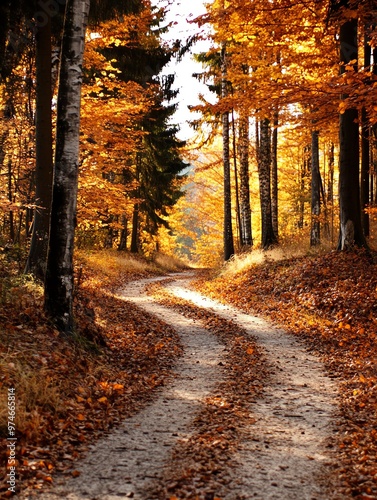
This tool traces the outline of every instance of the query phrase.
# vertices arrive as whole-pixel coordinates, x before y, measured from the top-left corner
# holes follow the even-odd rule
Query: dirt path
[[[228,306],[222,305],[188,289],[186,281],[179,283],[172,283],[167,286],[174,295],[193,302],[200,307],[209,308],[221,317],[231,318],[257,340],[264,349],[269,363],[273,367],[272,372],[273,376],[263,395],[263,399],[258,400],[251,409],[256,422],[251,430],[251,439],[244,442],[238,458],[241,468],[235,476],[228,499],[250,498],[290,500],[295,499],[328,499],[330,493],[324,490],[325,484],[316,484],[315,479],[325,474],[326,465],[330,465],[331,461],[326,449],[326,438],[332,434],[332,416],[335,410],[337,391],[335,383],[325,375],[323,367],[317,358],[309,354],[299,342],[279,329],[274,328],[263,320],[243,313]]]
[[[318,480],[330,459],[325,449],[325,440],[332,433],[331,420],[335,408],[336,388],[333,382],[325,376],[321,364],[294,339],[261,320],[219,304],[187,289],[186,276],[177,279],[168,285],[171,292],[202,307],[210,308],[218,315],[234,321],[255,337],[264,349],[273,373],[270,384],[266,389],[263,399],[259,399],[249,408],[255,421],[235,459],[239,466],[231,471],[231,479],[222,500],[236,500],[249,498],[291,500],[297,499],[324,500],[331,498],[325,488],[327,483]],[[124,422],[120,427],[94,445],[84,460],[76,466],[81,476],[57,485],[51,494],[42,494],[45,500],[65,498],[69,500],[112,500],[126,498],[153,500],[148,492],[155,481],[163,476],[164,468],[177,441],[188,437],[192,433],[191,424],[203,401],[223,378],[221,362],[225,347],[197,322],[158,304],[144,293],[145,286],[153,280],[148,279],[127,285],[122,297],[173,325],[181,337],[185,353],[176,367],[176,378],[166,387],[159,391],[155,400],[142,411]]]

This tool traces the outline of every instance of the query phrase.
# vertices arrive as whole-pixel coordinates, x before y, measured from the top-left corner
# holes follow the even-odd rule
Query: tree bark
[[[278,147],[278,134],[279,114],[277,108],[274,113],[274,119],[272,137],[272,155],[271,178],[271,196],[272,216],[272,220],[273,230],[276,238],[278,241],[278,163],[277,159]]]
[[[66,6],[62,47],[62,56],[59,83],[57,114],[55,168],[48,257],[45,286],[45,308],[59,330],[66,334],[72,334],[74,330],[73,305],[73,258],[78,182],[80,113],[82,78],[82,69],[86,27],[89,10],[89,0],[68,0]]]
[[[240,204],[241,232],[244,247],[252,247],[253,243],[251,217],[250,196],[249,173],[249,119],[247,115],[241,112],[239,122],[239,146],[240,168]]]
[[[48,21],[46,25],[40,27],[36,35],[36,170],[35,181],[36,185],[35,200],[35,205],[32,236],[29,253],[24,273],[31,273],[37,278],[44,282],[46,272],[50,214],[52,198],[53,168],[52,137],[52,89],[51,66],[52,51],[51,36],[51,19],[48,15]]]
[[[231,195],[230,163],[229,131],[229,111],[222,112],[222,128],[223,150],[224,193],[224,226],[223,230],[224,248],[224,260],[227,261],[234,253],[233,235],[232,226]],[[227,82],[226,78],[227,72],[225,43],[222,48],[222,78],[221,91],[222,98],[227,98]]]
[[[139,249],[138,238],[139,240],[139,205],[138,203],[134,205],[132,223],[131,244],[130,249],[131,253],[138,253]]]
[[[239,181],[238,180],[239,175],[238,172],[237,158],[236,135],[236,129],[235,122],[234,109],[232,109],[232,141],[233,145],[232,149],[233,157],[234,177],[235,181],[235,193],[237,229],[238,240],[239,244],[239,248],[242,248],[244,245],[241,219],[240,204]]]
[[[361,221],[360,185],[359,178],[359,139],[358,110],[350,108],[340,115],[339,137],[340,141],[339,171],[340,234],[339,232],[338,250],[350,250],[353,246],[368,247],[363,233]],[[353,19],[342,24],[340,31],[340,38],[341,72],[345,71],[344,65],[354,60],[357,61],[358,55],[357,34],[358,24],[357,19]],[[355,70],[357,70],[357,64],[355,64]],[[343,100],[347,96],[342,96]]]
[[[312,154],[311,167],[311,223],[310,246],[316,246],[320,244],[320,204],[321,184],[319,164],[319,131],[312,131],[311,156]]]
[[[364,235],[368,237],[370,233],[369,214],[365,210],[369,205],[370,184],[369,180],[370,174],[370,129],[365,108],[363,108],[361,115],[361,129],[362,133],[361,138],[361,200],[362,215],[361,213],[362,220],[362,224]]]
[[[262,247],[265,251],[277,243],[276,237],[273,230],[272,221],[271,194],[271,131],[269,119],[263,118],[260,123],[259,151],[258,152],[258,167],[260,191],[261,212],[262,228]]]
[[[127,216],[122,214],[121,220],[122,228],[120,234],[120,239],[118,247],[118,251],[123,251],[127,250],[127,246],[128,226]]]
[[[365,236],[368,237],[370,233],[369,215],[365,209],[369,207],[370,184],[369,180],[370,174],[370,127],[366,109],[364,107],[361,113],[361,193],[362,225]],[[368,33],[364,33],[364,68],[369,70],[371,65],[371,46],[369,43],[369,37]]]

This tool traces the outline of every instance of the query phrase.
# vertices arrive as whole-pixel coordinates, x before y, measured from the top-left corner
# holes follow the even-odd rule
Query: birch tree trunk
[[[234,253],[234,249],[232,225],[231,198],[230,160],[229,133],[229,111],[222,112],[222,128],[223,150],[224,191],[224,226],[223,230],[224,248],[224,260],[227,261]],[[222,99],[227,97],[227,82],[226,77],[227,73],[226,54],[226,48],[224,43],[222,49],[222,72],[221,95]]]
[[[249,173],[249,121],[248,116],[244,113],[240,113],[239,138],[239,146],[240,168],[240,204],[241,226],[241,232],[244,247],[252,247],[253,243],[252,232],[250,198]]]
[[[319,164],[319,131],[312,131],[311,156],[312,154],[311,161],[311,223],[310,242],[310,246],[316,246],[320,244],[320,204],[321,184]]]
[[[265,118],[260,121],[259,151],[258,152],[258,166],[260,193],[262,229],[262,248],[265,250],[277,243],[276,237],[273,230],[272,221],[271,192],[271,129],[269,119]]]
[[[64,26],[58,96],[55,165],[49,246],[45,287],[45,308],[60,331],[66,334],[72,334],[74,329],[73,306],[73,255],[78,183],[79,149],[79,135],[82,77],[82,69],[86,27],[90,4],[89,0],[67,0]]]
[[[47,15],[47,23],[39,28],[36,37],[36,176],[35,180],[36,184],[35,202],[36,206],[34,212],[32,236],[29,253],[25,269],[25,273],[31,273],[43,282],[46,272],[50,216],[52,197],[53,170],[52,133],[52,83],[51,68],[52,64],[51,17]]]

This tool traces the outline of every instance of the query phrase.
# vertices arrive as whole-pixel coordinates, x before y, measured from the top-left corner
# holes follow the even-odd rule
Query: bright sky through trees
[[[175,73],[176,77],[175,88],[180,90],[177,100],[178,108],[176,113],[173,118],[173,122],[180,124],[181,130],[178,135],[180,139],[189,139],[193,134],[193,130],[187,122],[194,119],[196,114],[189,111],[188,106],[199,104],[198,94],[203,94],[211,101],[210,93],[205,85],[197,81],[192,75],[194,73],[199,73],[202,69],[201,65],[194,60],[192,54],[186,54],[180,62],[173,61],[163,69],[164,73]],[[168,23],[172,22],[175,23],[171,28],[167,34],[163,35],[164,40],[173,40],[178,39],[184,42],[190,37],[197,33],[199,29],[195,23],[191,24],[189,21],[206,12],[205,6],[203,0],[183,0],[171,3],[166,19]],[[195,53],[202,52],[207,50],[210,42],[206,39],[195,44],[191,51]],[[166,1],[160,0],[155,5],[166,5]]]

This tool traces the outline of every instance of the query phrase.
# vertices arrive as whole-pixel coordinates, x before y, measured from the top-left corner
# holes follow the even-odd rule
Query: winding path
[[[325,374],[321,363],[306,351],[304,347],[292,337],[259,319],[208,299],[187,289],[187,274],[177,277],[167,286],[170,292],[199,306],[209,308],[218,315],[234,321],[254,336],[263,348],[272,371],[271,383],[266,387],[263,398],[254,402],[250,409],[256,422],[249,431],[250,439],[243,443],[235,458],[239,466],[231,472],[232,479],[222,500],[256,499],[303,500],[326,500],[332,498],[326,490],[326,481],[319,481],[331,459],[326,450],[325,442],[332,432],[332,419],[336,406],[336,386]],[[224,348],[215,337],[196,322],[154,302],[145,292],[146,285],[160,278],[139,281],[129,284],[122,294],[123,298],[172,325],[181,337],[184,353],[176,367],[176,377],[168,386],[159,390],[154,401],[137,414],[123,422],[121,426],[92,446],[84,460],[76,465],[81,475],[57,485],[51,493],[42,495],[47,500],[61,498],[72,500],[116,500],[130,498],[141,500],[153,500],[147,492],[154,480],[161,476],[170,453],[177,441],[191,434],[190,424],[200,409],[201,403],[222,379],[221,356],[225,355]]]

